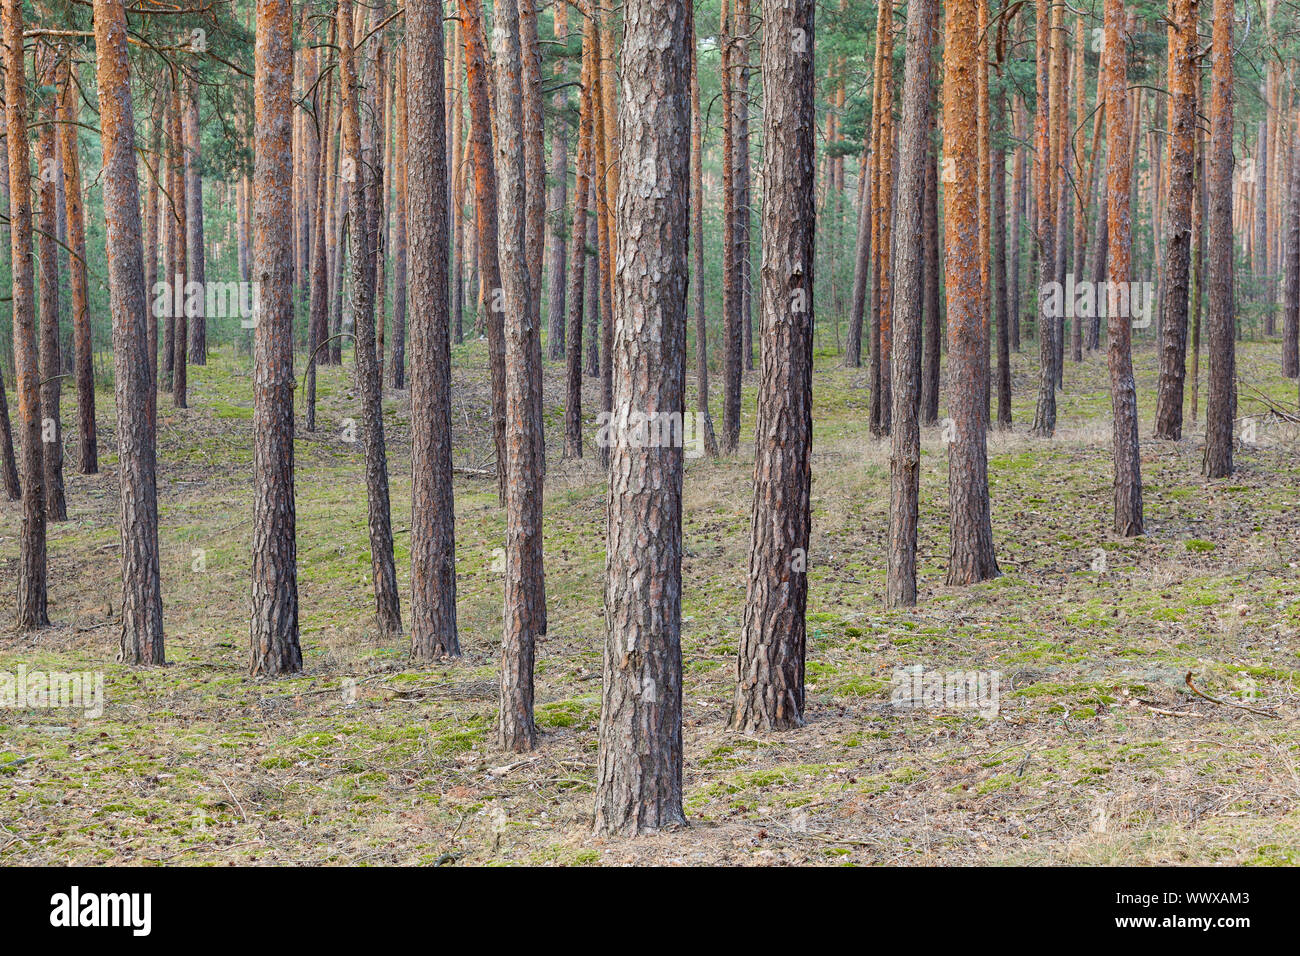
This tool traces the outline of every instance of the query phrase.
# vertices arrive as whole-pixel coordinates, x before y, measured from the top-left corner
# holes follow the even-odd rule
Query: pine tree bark
[[[185,153],[184,172],[186,178],[187,269],[187,280],[199,283],[199,288],[206,290],[205,245],[201,166],[201,136],[197,83],[191,78],[186,84],[185,108],[183,117],[184,149]],[[206,336],[205,295],[199,295],[196,310],[188,322],[188,361],[199,366],[206,366]]]
[[[408,129],[401,149],[409,182],[404,190],[410,249],[410,295],[421,307],[413,311],[411,325],[412,517],[411,522],[412,658],[426,660],[460,656],[457,630],[450,382],[448,177],[443,82],[444,38],[441,3],[436,0],[406,0],[405,72],[410,99],[421,106],[398,123]]]
[[[691,56],[691,252],[693,258],[691,284],[694,300],[696,344],[697,388],[697,407],[705,453],[715,459],[720,453],[710,408],[709,360],[707,322],[704,288],[703,177],[703,119],[701,111],[698,70],[698,41],[695,30],[694,9],[688,5],[688,14],[690,18]]]
[[[933,45],[931,5],[935,0],[911,0],[907,9],[905,66],[899,147],[898,218],[894,252],[894,297],[892,371],[891,486],[886,604],[891,607],[911,607],[917,603],[917,527],[919,508],[920,448],[919,416],[921,317],[914,304],[922,299],[923,213],[929,130],[929,52]]]
[[[21,0],[3,0],[3,18],[5,81],[5,107],[10,193],[10,227],[12,276],[12,318],[23,497],[15,620],[20,631],[48,626],[44,451],[42,439],[41,376],[35,316],[32,240],[33,220],[31,206],[30,167],[25,66],[23,9]]]
[[[380,376],[375,346],[373,269],[366,266],[371,259],[369,201],[379,196],[368,193],[367,182],[375,173],[368,168],[361,140],[356,56],[353,44],[352,0],[338,0],[338,26],[342,88],[342,122],[343,156],[354,161],[355,175],[351,182],[351,205],[350,230],[352,297],[355,324],[357,376],[361,396],[372,576],[376,606],[376,623],[381,639],[393,639],[401,634],[401,620],[394,562]]]
[[[1195,107],[1197,76],[1197,27],[1199,20],[1197,0],[1170,0],[1169,11],[1169,128],[1167,223],[1167,249],[1165,257],[1165,313],[1163,322],[1154,437],[1173,440],[1181,439],[1183,406],[1190,277],[1196,122]]]
[[[1104,11],[1105,41],[1100,78],[1105,87],[1108,150],[1107,171],[1109,254],[1108,278],[1112,289],[1129,281],[1131,261],[1130,178],[1127,143],[1126,16],[1123,0],[1106,0]],[[1110,376],[1113,420],[1114,480],[1114,531],[1120,536],[1133,536],[1143,534],[1143,510],[1137,404],[1130,345],[1132,320],[1128,309],[1108,308],[1108,368]]]
[[[149,308],[144,281],[133,109],[130,85],[126,12],[121,0],[94,0],[94,24],[101,139],[107,259],[114,344],[121,543],[122,603],[119,659],[122,663],[160,665],[165,661],[159,561],[154,390],[156,370],[149,352]],[[7,100],[11,109],[16,105],[12,87]],[[10,113],[10,131],[17,130]]]
[[[1004,429],[1012,426],[1011,396],[1009,310],[1006,262],[1007,256],[1006,209],[1006,156],[1004,143],[1005,101],[1001,88],[1001,64],[999,63],[999,87],[991,118],[991,134],[993,142],[990,170],[991,260],[989,277],[993,287],[991,298],[996,313],[997,385],[997,423]]]
[[[79,92],[72,82],[70,53],[65,52],[60,61],[58,137],[62,162],[69,256],[69,287],[71,292],[79,432],[79,469],[82,474],[96,474],[98,470],[98,452],[95,421],[95,405],[92,342],[87,293],[84,203],[82,193],[78,142]]]
[[[737,681],[730,726],[744,732],[786,729],[803,725],[806,633],[807,561],[811,522],[812,348],[815,235],[814,163],[816,138],[813,0],[768,0],[764,7],[764,37],[760,54],[764,91],[765,188],[762,221],[762,368],[756,424],[749,574],[737,665]]]
[[[506,340],[506,579],[502,644],[498,744],[501,749],[519,752],[534,749],[538,735],[534,715],[534,660],[537,640],[545,635],[544,586],[541,559],[542,509],[542,461],[539,454],[540,323],[533,309],[529,253],[528,156],[517,147],[526,138],[529,121],[526,117],[519,14],[515,0],[496,0],[493,55],[495,71],[496,156],[500,187],[501,228],[498,234]]]
[[[1236,376],[1232,214],[1233,148],[1233,69],[1232,58],[1233,0],[1215,0],[1213,12],[1209,169],[1207,185],[1209,242],[1208,393],[1206,412],[1206,441],[1202,470],[1207,478],[1220,478],[1233,474],[1234,430],[1237,403]]]
[[[634,834],[684,824],[682,777],[681,567],[683,454],[681,447],[635,447],[622,440],[612,450],[608,504],[605,609],[607,628],[594,827],[599,834]],[[684,411],[690,114],[689,95],[689,19],[683,0],[631,0],[625,3],[619,136],[625,162],[618,195],[617,320],[614,385],[616,415],[653,412],[670,415]]]
[[[317,161],[318,177],[313,213],[313,242],[311,256],[311,283],[309,296],[307,365],[305,385],[305,430],[312,433],[316,426],[316,388],[317,366],[328,361],[328,329],[329,293],[327,237],[327,209],[333,172],[329,149],[331,122],[333,75],[332,71],[318,89],[316,97],[316,115],[320,124],[320,133],[317,138],[319,156]]]
[[[1296,143],[1300,132],[1300,115],[1290,127],[1290,134],[1287,139],[1287,166],[1289,182],[1285,219],[1286,245],[1284,280],[1283,344],[1283,374],[1291,379],[1300,375],[1300,286],[1300,146]]]
[[[976,0],[953,0],[945,7],[943,153],[953,172],[952,182],[945,182],[945,270],[948,305],[949,415],[955,428],[949,446],[950,563],[946,576],[947,584],[970,584],[998,575],[992,535],[987,466],[986,399],[981,371],[987,359],[979,253],[977,111],[978,57]]]
[[[721,448],[724,453],[735,454],[739,445],[743,359],[743,334],[741,330],[741,299],[739,279],[736,200],[736,125],[733,118],[735,107],[735,41],[729,0],[722,0],[718,41],[721,53],[722,169],[723,266],[722,323],[721,345],[723,360],[723,414]]]
[[[926,170],[925,193],[923,209],[924,257],[924,323],[921,394],[921,421],[924,426],[938,423],[940,368],[940,354],[942,335],[938,209],[938,156],[937,127],[938,111],[935,107],[933,77],[937,70],[938,43],[931,48],[928,60],[931,70],[928,143],[930,148],[925,159]],[[931,7],[931,36],[938,39],[939,5],[935,2]]]
[[[168,164],[173,217],[171,222],[174,256],[172,282],[184,292],[188,289],[188,202],[181,114],[183,93],[180,75],[175,69],[172,74],[172,95],[170,103],[169,126],[172,147]],[[182,305],[173,317],[171,346],[172,364],[171,389],[174,407],[188,408],[187,372],[188,356],[188,320],[190,313],[190,297],[184,294]]]
[[[582,419],[582,368],[583,354],[584,286],[586,275],[587,203],[591,192],[592,124],[595,67],[592,63],[592,38],[595,30],[594,21],[584,17],[583,55],[580,76],[578,145],[576,158],[574,208],[570,248],[571,261],[566,278],[569,284],[565,347],[566,351],[566,385],[564,458],[583,458]]]
[[[566,284],[566,225],[568,162],[568,123],[566,115],[568,107],[567,91],[562,88],[553,93],[552,108],[557,118],[551,133],[551,184],[546,215],[549,231],[547,274],[549,334],[548,338],[551,361],[559,361],[565,358],[566,317],[565,312]],[[568,5],[562,2],[554,6],[554,41],[562,47],[566,46],[568,35],[567,19]],[[557,86],[564,86],[568,76],[568,59],[562,52],[557,58],[553,71]]]

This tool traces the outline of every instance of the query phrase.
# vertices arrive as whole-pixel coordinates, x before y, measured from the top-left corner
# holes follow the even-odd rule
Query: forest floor
[[[295,451],[304,675],[266,683],[247,679],[252,399],[249,358],[226,347],[190,373],[190,410],[159,400],[161,551],[168,667],[144,671],[115,664],[119,594],[116,461],[111,390],[98,393],[102,474],[77,475],[74,433],[66,436],[69,521],[49,528],[51,629],[16,636],[10,596],[0,604],[0,671],[102,671],[104,711],[0,710],[0,863],[671,864],[1300,863],[1300,439],[1253,398],[1255,388],[1294,410],[1297,387],[1280,376],[1278,343],[1241,345],[1241,416],[1257,418],[1233,478],[1209,483],[1200,476],[1201,427],[1177,444],[1150,441],[1156,356],[1149,342],[1137,348],[1147,535],[1125,540],[1111,534],[1110,403],[1104,353],[1067,365],[1056,438],[1030,439],[1038,348],[1014,356],[1015,430],[990,435],[992,514],[1001,578],[970,588],[947,587],[946,457],[938,427],[923,430],[918,608],[884,610],[889,447],[869,437],[866,370],[844,370],[832,354],[817,355],[806,727],[760,736],[726,729],[748,559],[752,464],[745,458],[689,460],[686,478],[683,659],[686,828],[632,841],[591,836],[603,634],[604,482],[592,462],[561,462],[563,366],[550,363],[547,374],[546,578],[551,632],[537,652],[536,691],[540,749],[523,757],[494,750],[504,522],[490,480],[456,477],[459,620],[464,658],[434,667],[412,667],[406,648],[374,639],[362,452],[350,366],[321,373],[320,431],[299,435]],[[891,707],[893,672],[916,664],[928,671],[1000,672],[998,714]],[[490,468],[484,345],[478,342],[454,349],[456,464]],[[385,402],[399,584],[409,597],[409,396],[388,389]],[[15,578],[20,507],[0,502],[0,581]],[[752,436],[756,372],[746,376],[744,443]],[[74,423],[74,394],[64,388],[63,423]]]

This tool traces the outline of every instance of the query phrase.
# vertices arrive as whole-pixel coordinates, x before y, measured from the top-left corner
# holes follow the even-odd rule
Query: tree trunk
[[[1209,273],[1209,339],[1208,396],[1206,412],[1206,443],[1202,470],[1207,478],[1220,478],[1233,474],[1233,431],[1236,414],[1235,335],[1232,216],[1233,130],[1233,76],[1232,51],[1233,0],[1214,0],[1213,19],[1209,167],[1208,185]]]
[[[921,391],[921,421],[925,426],[938,423],[940,370],[940,353],[942,334],[938,208],[937,110],[935,106],[933,76],[937,71],[937,42],[927,56],[931,72],[928,139],[929,149],[924,160],[926,167],[925,193],[923,209],[924,259],[924,306],[923,361]],[[937,3],[931,3],[931,34],[934,39],[938,39],[939,8]]]
[[[1296,143],[1300,135],[1300,117],[1298,115],[1287,139],[1287,168],[1290,181],[1286,205],[1285,226],[1286,237],[1283,336],[1283,374],[1292,379],[1300,375],[1300,146]]]
[[[624,439],[612,447],[608,504],[605,609],[607,630],[594,823],[598,834],[632,834],[685,824],[682,800],[682,679],[680,647],[683,453],[681,447],[634,447]],[[617,336],[615,414],[680,414],[684,409],[690,112],[689,89],[691,22],[682,0],[629,0],[625,5],[619,138],[626,162],[618,197]]]
[[[311,284],[309,299],[305,426],[306,432],[314,431],[316,426],[316,388],[317,366],[327,360],[329,294],[327,238],[327,208],[333,171],[329,153],[332,101],[333,71],[317,93],[316,104],[321,133],[317,138],[319,157],[317,163],[318,172],[314,211],[313,244],[311,256]]]
[[[1009,429],[1012,425],[1011,396],[1009,313],[1006,262],[1006,156],[1004,144],[1005,102],[1001,89],[1001,76],[991,119],[994,145],[990,164],[991,250],[990,280],[993,286],[991,298],[996,311],[997,339],[997,420],[1000,427]]]
[[[450,328],[448,308],[449,223],[447,214],[448,182],[443,79],[444,39],[441,3],[436,0],[408,0],[406,10],[405,73],[410,98],[421,107],[398,119],[399,128],[407,127],[397,163],[404,158],[408,187],[398,190],[405,196],[410,248],[410,295],[421,307],[412,312],[411,333],[412,369],[411,379],[412,437],[411,600],[412,658],[425,661],[460,656],[457,630],[450,382]]]
[[[1155,437],[1173,440],[1181,439],[1184,389],[1191,253],[1191,225],[1194,182],[1197,64],[1197,0],[1169,0],[1169,82],[1171,94],[1168,109],[1170,134],[1168,161],[1167,250],[1165,258],[1165,312],[1163,321],[1155,425]]]
[[[898,219],[893,260],[895,266],[892,369],[891,464],[891,487],[886,604],[891,607],[910,607],[916,604],[917,527],[919,506],[920,436],[918,413],[921,335],[920,314],[914,305],[922,299],[923,210],[929,148],[929,52],[933,46],[931,0],[912,0],[907,9],[905,68],[899,154]]]
[[[188,290],[188,208],[184,142],[181,117],[183,93],[180,74],[174,71],[172,75],[172,94],[169,122],[172,149],[169,159],[169,170],[171,199],[174,209],[172,228],[174,247],[173,283],[184,292]],[[174,407],[187,408],[188,320],[191,309],[189,295],[183,295],[182,303],[172,320],[172,371],[171,388]],[[292,229],[292,205],[288,212]]]
[[[971,584],[999,574],[994,552],[987,473],[986,401],[980,369],[987,360],[979,260],[977,108],[978,60],[976,0],[952,0],[945,12],[943,155],[955,175],[945,188],[945,267],[948,302],[949,411],[954,429],[949,445],[950,563],[946,578],[947,584]],[[1046,369],[1048,391],[1052,391],[1050,360]],[[1044,148],[1038,154],[1044,158],[1050,153]]]
[[[534,312],[529,253],[528,155],[517,147],[529,134],[521,59],[521,22],[515,0],[496,0],[494,44],[497,173],[500,177],[501,227],[498,238],[506,337],[506,571],[498,739],[500,749],[519,752],[533,749],[538,735],[533,713],[535,642],[545,635],[544,586],[541,559],[542,509],[542,464],[537,436],[541,425],[537,397],[540,391],[540,323]]]
[[[736,95],[734,62],[736,50],[729,0],[721,0],[721,16],[718,43],[721,51],[722,175],[723,263],[723,315],[722,332],[723,376],[723,417],[721,443],[722,451],[729,454],[736,452],[739,445],[743,348],[737,236],[736,152],[734,112]]]
[[[130,85],[126,13],[121,0],[94,0],[94,23],[101,139],[107,258],[114,344],[121,543],[122,605],[119,661],[127,664],[165,664],[159,557],[156,475],[154,373],[149,347],[148,305],[141,252],[138,185],[136,170],[134,121]],[[8,104],[22,115],[25,106],[10,86]],[[21,131],[21,141],[26,142],[25,129],[15,123],[10,112],[9,131]],[[27,261],[15,254],[14,262]],[[26,159],[21,171],[26,178]]]
[[[1108,150],[1107,173],[1109,253],[1108,277],[1111,289],[1129,281],[1131,259],[1130,182],[1131,169],[1128,164],[1125,12],[1123,0],[1105,0],[1105,47],[1100,77],[1105,86]],[[1113,295],[1108,310],[1108,368],[1110,376],[1113,419],[1114,477],[1114,531],[1121,536],[1135,536],[1143,533],[1143,510],[1137,404],[1130,345],[1132,319],[1129,310],[1115,307],[1118,303]]]
[[[5,107],[10,191],[10,227],[12,276],[12,316],[23,495],[23,506],[16,603],[17,626],[20,631],[48,626],[45,489],[39,357],[35,317],[32,260],[32,219],[22,0],[4,0]]]
[[[299,638],[295,501],[294,497],[293,338],[293,272],[294,250],[291,143],[293,38],[291,0],[258,0],[255,54],[255,147],[252,269],[257,282],[257,320],[254,332],[254,504],[250,640],[250,676],[271,677],[299,672],[303,666]],[[340,28],[340,37],[348,47],[350,33]]]
[[[381,389],[375,344],[372,272],[368,274],[367,263],[373,255],[368,236],[369,199],[379,200],[376,194],[367,195],[366,180],[374,176],[362,152],[356,63],[353,45],[352,0],[338,0],[338,33],[340,44],[340,74],[342,78],[342,116],[343,156],[354,161],[355,176],[351,180],[351,272],[358,388],[361,394],[372,577],[375,595],[377,628],[382,639],[393,639],[401,634],[401,621],[394,562]]]
[[[567,92],[562,88],[553,93],[552,104],[556,117],[551,136],[551,187],[546,215],[550,237],[547,267],[549,347],[551,361],[558,361],[565,358],[566,235],[565,218],[567,203],[568,149]],[[567,3],[557,3],[554,8],[554,41],[563,48],[567,43]],[[557,58],[553,71],[558,86],[565,86],[568,75],[568,59],[561,53]]]
[[[393,238],[392,251],[393,273],[393,338],[390,380],[394,389],[406,388],[406,359],[408,328],[409,264],[408,236],[409,170],[409,89],[409,59],[399,54],[396,68],[394,113],[395,139],[395,155],[391,166],[394,183]],[[441,183],[445,187],[450,177],[446,148],[442,164],[443,177]],[[444,210],[448,216],[447,243],[451,244],[450,210]],[[449,274],[444,282],[450,295]],[[449,199],[452,193],[449,189],[443,189]],[[448,262],[454,262],[454,257],[448,252]],[[435,304],[444,300],[428,300]],[[444,117],[444,140],[446,132]]]
[[[763,11],[765,28],[761,54],[764,95],[764,169],[761,378],[755,436],[754,486],[748,583],[737,665],[737,680],[731,726],[743,732],[791,728],[803,725],[807,594],[807,554],[811,527],[812,349],[815,231],[814,168],[815,145],[814,0],[768,0]]]
[[[579,128],[575,175],[574,209],[570,248],[571,262],[566,278],[569,284],[566,348],[566,385],[564,458],[583,458],[582,421],[582,354],[584,309],[583,297],[586,275],[587,205],[591,190],[592,122],[594,87],[596,65],[592,64],[594,23],[589,17],[584,22],[579,102]]]
[[[60,409],[62,373],[59,313],[59,275],[57,229],[57,168],[54,102],[48,96],[39,109],[40,130],[37,143],[39,174],[36,180],[39,272],[39,352],[41,424],[46,517],[56,522],[68,520],[63,471],[63,432]],[[53,47],[37,46],[37,60],[41,86],[52,87],[55,83],[56,59]]]
[[[199,283],[199,288],[206,291],[204,221],[201,168],[201,135],[197,84],[191,79],[186,85],[185,108],[183,116],[187,213],[186,212],[188,261],[187,280]],[[206,366],[206,334],[205,295],[199,295],[197,308],[188,324],[188,360],[199,366]]]
[[[698,413],[705,453],[714,458],[720,454],[709,404],[710,399],[707,321],[705,310],[704,279],[703,184],[703,118],[701,113],[698,74],[698,43],[695,33],[693,8],[689,13],[691,21],[691,201],[691,251],[693,259],[691,285],[694,298],[696,341],[697,387]]]
[[[87,293],[85,223],[78,143],[80,105],[79,90],[72,82],[70,55],[61,58],[62,75],[59,85],[59,137],[63,171],[69,255],[69,267],[73,333],[75,346],[75,372],[79,426],[79,469],[82,474],[98,474],[98,453],[95,422],[95,405],[92,342]]]
[[[470,137],[473,149],[474,183],[477,240],[482,287],[485,291],[485,318],[488,342],[494,439],[499,500],[504,504],[506,495],[506,384],[504,322],[497,232],[498,222],[497,176],[493,155],[493,138],[486,42],[480,0],[457,0],[463,34],[470,110]]]
[[[1056,419],[1054,317],[1047,314],[1045,289],[1055,280],[1055,168],[1050,109],[1051,99],[1051,41],[1052,7],[1048,0],[1036,0],[1036,103],[1034,159],[1034,182],[1037,211],[1036,238],[1039,284],[1037,326],[1040,347],[1039,392],[1031,434],[1049,438],[1054,432]]]

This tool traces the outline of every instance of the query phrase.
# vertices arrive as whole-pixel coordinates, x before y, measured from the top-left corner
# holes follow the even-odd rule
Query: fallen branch
[[[1258,715],[1273,719],[1279,719],[1279,714],[1234,702],[1221,700],[1206,694],[1197,688],[1192,681],[1192,672],[1188,671],[1185,676],[1185,682],[1194,694],[1216,704],[1242,709]]]

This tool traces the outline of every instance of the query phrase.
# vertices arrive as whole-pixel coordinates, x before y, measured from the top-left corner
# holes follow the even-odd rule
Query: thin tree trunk
[[[566,278],[569,284],[566,348],[566,385],[564,458],[583,458],[582,421],[582,353],[584,306],[583,297],[586,275],[587,203],[591,191],[592,129],[593,98],[596,66],[592,62],[594,21],[585,17],[584,22],[579,101],[579,128],[575,175],[574,209],[570,248],[571,261]]]
[[[1036,0],[1036,112],[1035,116],[1034,181],[1037,211],[1036,238],[1040,292],[1038,296],[1037,327],[1040,348],[1039,391],[1031,434],[1049,438],[1054,432],[1056,418],[1054,320],[1046,308],[1047,297],[1042,293],[1055,279],[1055,168],[1050,107],[1052,103],[1051,39],[1052,7],[1048,0]]]
[[[565,312],[566,280],[566,223],[568,163],[568,123],[566,115],[568,104],[567,91],[561,87],[552,96],[552,108],[557,118],[551,133],[551,186],[546,215],[550,236],[547,267],[549,349],[551,361],[559,361],[565,358],[566,317]],[[563,48],[568,42],[567,4],[562,2],[554,6],[554,41]],[[564,87],[569,70],[567,58],[562,54],[557,57],[553,70],[557,86]]]
[[[186,85],[185,109],[183,114],[187,213],[186,211],[188,261],[187,266],[187,280],[199,283],[199,288],[206,290],[204,220],[201,169],[201,135],[197,84],[191,79]],[[199,295],[196,310],[188,323],[188,361],[199,366],[206,366],[206,337],[205,295]]]
[[[938,173],[937,110],[934,97],[934,77],[937,72],[938,46],[936,42],[928,55],[931,76],[928,137],[929,149],[924,160],[926,167],[925,193],[923,209],[924,277],[924,321],[921,393],[921,421],[924,426],[938,423],[940,370],[940,355],[942,335],[938,209]],[[934,39],[938,39],[939,7],[937,3],[931,3],[931,34]]]
[[[184,95],[179,72],[172,71],[172,94],[169,122],[172,146],[169,162],[169,172],[174,215],[172,226],[175,255],[173,270],[175,286],[183,291],[188,289],[188,205],[182,122],[182,102]],[[171,389],[174,407],[188,408],[187,374],[188,356],[188,321],[190,310],[190,297],[184,294],[181,306],[173,317]],[[292,205],[287,213],[292,228]]]
[[[55,111],[53,99],[46,97],[37,114],[41,124],[37,143],[39,174],[36,180],[39,272],[39,351],[41,423],[46,516],[49,521],[67,521],[67,509],[63,470],[63,429],[60,412],[62,372],[59,313],[59,274],[57,228],[57,181],[59,177],[56,154]],[[57,61],[53,47],[38,46],[36,56],[41,86],[54,87]]]
[[[395,83],[395,155],[391,164],[395,195],[393,215],[393,339],[390,380],[395,389],[406,388],[406,365],[409,281],[408,217],[409,191],[409,110],[409,60],[399,54]],[[443,185],[450,180],[446,149],[442,163]],[[436,309],[443,299],[417,300],[430,302]],[[447,243],[451,244],[452,228],[447,229]],[[456,260],[448,253],[449,264]],[[453,193],[445,189],[449,199]],[[443,285],[450,282],[449,274]],[[444,140],[446,135],[444,119]]]
[[[691,15],[691,211],[691,251],[693,259],[691,282],[695,315],[698,413],[705,453],[715,458],[720,454],[709,404],[710,399],[707,321],[705,310],[704,279],[703,188],[703,133],[698,74],[698,41],[695,35],[693,10]]]

